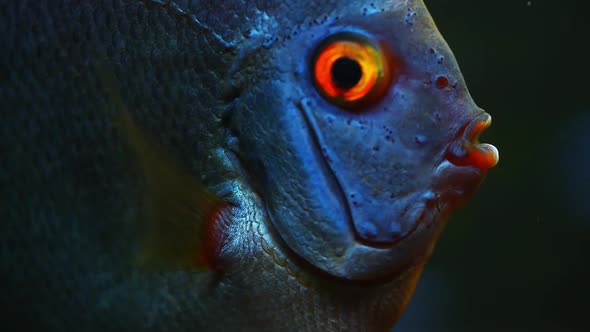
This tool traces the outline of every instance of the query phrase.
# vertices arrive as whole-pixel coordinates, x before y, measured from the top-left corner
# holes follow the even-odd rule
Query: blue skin
[[[250,54],[245,58],[264,68],[260,73],[276,73],[271,76],[262,76],[253,84],[247,85],[230,112],[230,127],[238,140],[237,153],[252,173],[263,175],[252,180],[266,204],[274,226],[289,248],[317,268],[335,276],[350,279],[369,279],[393,274],[411,266],[421,264],[430,253],[437,237],[450,213],[465,202],[475,191],[486,172],[471,166],[457,167],[448,162],[445,157],[450,144],[463,138],[461,130],[484,112],[472,102],[452,53],[436,29],[423,5],[413,4],[412,9],[375,13],[374,19],[353,15],[299,31],[286,42],[277,41],[271,54]],[[321,96],[311,78],[311,60],[318,46],[328,37],[341,32],[359,34],[386,45],[400,62],[400,70],[384,97],[372,105],[353,111],[341,108]],[[436,87],[436,78],[445,76],[450,83],[446,88]]]

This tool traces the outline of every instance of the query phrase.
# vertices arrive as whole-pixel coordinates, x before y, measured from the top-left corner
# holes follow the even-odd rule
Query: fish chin
[[[445,160],[436,168],[434,177],[433,186],[437,192],[437,201],[438,209],[443,211],[448,214],[452,213],[465,204],[476,192],[483,180],[488,170],[470,166],[458,166],[454,165],[450,162]]]
[[[327,247],[320,256],[312,252],[313,246],[301,246],[306,235],[300,234],[295,239],[292,235],[296,232],[292,229],[286,231],[280,226],[286,224],[284,220],[277,220],[277,211],[273,209],[272,202],[267,205],[273,226],[278,226],[277,236],[295,253],[313,266],[334,277],[350,280],[389,280],[409,269],[424,263],[431,254],[438,237],[450,215],[468,201],[476,191],[483,178],[484,172],[474,167],[458,167],[444,160],[436,169],[430,188],[417,191],[398,201],[393,208],[383,209],[382,213],[392,216],[392,225],[405,229],[403,235],[389,243],[380,243],[367,241],[356,235],[353,226],[355,220],[348,219],[349,227],[340,239],[328,238],[316,233],[318,242],[323,244],[338,243],[343,246],[340,252]],[[340,215],[347,210],[347,206],[341,206],[336,215]],[[325,224],[340,224],[338,220],[324,220]]]

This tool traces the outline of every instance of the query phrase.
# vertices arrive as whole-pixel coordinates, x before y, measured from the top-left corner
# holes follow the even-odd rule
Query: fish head
[[[250,56],[248,69],[254,73],[236,101],[230,127],[239,141],[238,153],[252,176],[251,180],[266,206],[271,225],[287,248],[315,268],[336,277],[352,280],[365,280],[394,275],[410,267],[422,264],[430,254],[440,232],[450,214],[465,203],[475,192],[488,169],[496,164],[499,155],[492,145],[478,143],[478,135],[491,124],[491,117],[473,103],[454,57],[421,1],[376,1],[370,6],[357,2],[349,2],[327,10],[313,1],[301,22],[283,25],[276,21],[267,25],[286,34],[274,34]]]

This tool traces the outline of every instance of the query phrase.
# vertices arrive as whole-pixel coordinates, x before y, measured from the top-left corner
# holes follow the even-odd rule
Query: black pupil
[[[355,86],[360,80],[362,76],[362,70],[358,62],[350,58],[346,57],[342,57],[335,61],[331,69],[332,80],[335,85],[339,88],[346,90],[351,88]]]

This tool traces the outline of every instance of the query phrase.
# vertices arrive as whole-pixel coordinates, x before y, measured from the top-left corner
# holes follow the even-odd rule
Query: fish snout
[[[470,166],[475,167],[481,170],[486,170],[495,166],[499,160],[499,153],[496,147],[490,144],[479,142],[479,137],[484,130],[491,126],[492,120],[491,116],[487,113],[483,112],[478,116],[462,128],[454,140],[449,146],[446,152],[446,159],[456,166]]]

